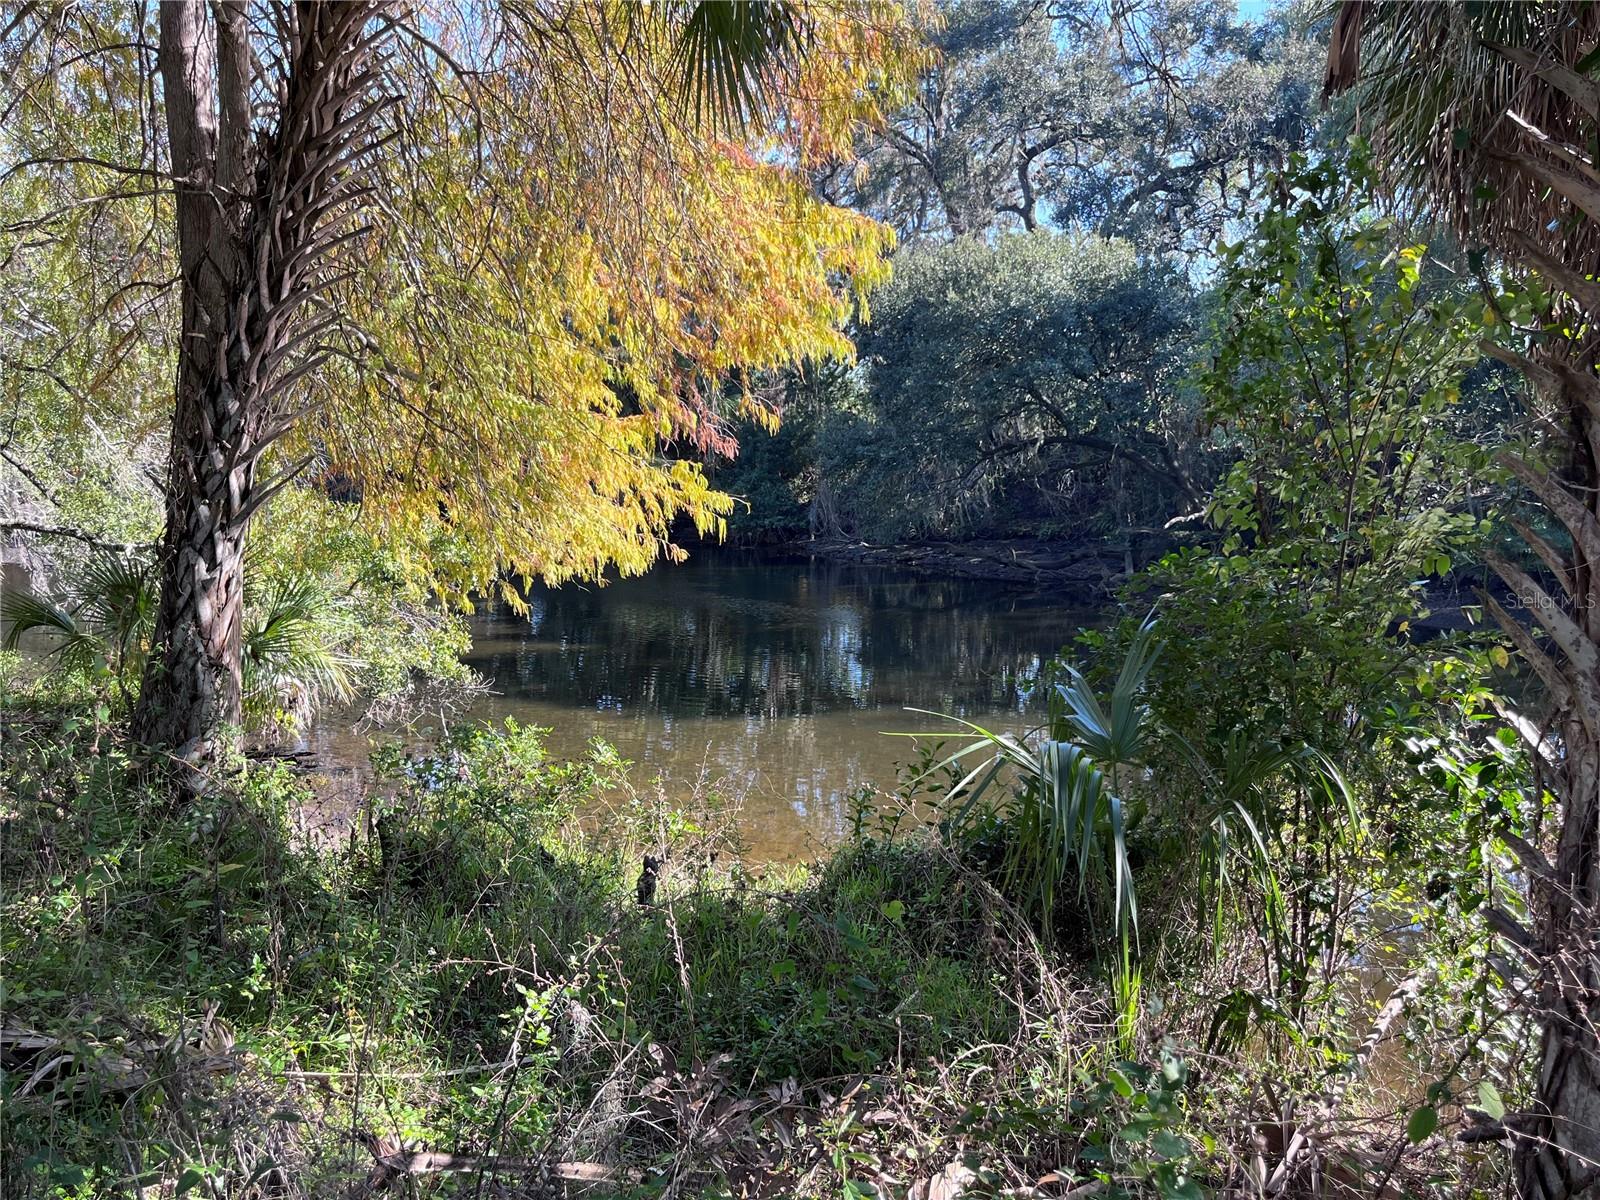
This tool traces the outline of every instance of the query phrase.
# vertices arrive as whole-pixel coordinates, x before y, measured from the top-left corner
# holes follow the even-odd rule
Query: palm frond
[[[159,584],[153,563],[133,557],[104,553],[89,559],[74,587],[81,599],[81,615],[99,630],[123,657],[138,654],[149,642],[154,630],[159,596]]]
[[[12,591],[0,596],[0,617],[11,624],[4,640],[4,649],[16,650],[23,633],[41,630],[65,636],[77,636],[80,632],[76,621],[71,613],[45,599],[24,591]]]
[[[1264,924],[1280,935],[1288,935],[1281,923],[1288,908],[1276,865],[1283,860],[1283,819],[1273,811],[1281,802],[1281,789],[1287,784],[1321,790],[1334,810],[1343,810],[1346,823],[1342,830],[1323,830],[1324,837],[1359,838],[1363,827],[1353,790],[1335,762],[1323,752],[1305,744],[1287,745],[1253,738],[1236,729],[1216,748],[1210,763],[1194,752],[1189,755],[1204,781],[1210,798],[1198,823],[1203,832],[1196,860],[1196,881],[1203,906],[1212,913],[1214,944],[1220,944],[1225,897],[1230,886],[1229,865],[1235,853],[1243,857],[1261,895]]]
[[[1052,921],[1061,886],[1075,875],[1080,898],[1091,901],[1090,888],[1099,880],[1108,886],[1113,923],[1119,937],[1137,942],[1137,904],[1128,854],[1128,805],[1113,783],[1112,770],[1141,763],[1151,735],[1151,718],[1141,693],[1161,650],[1151,621],[1146,621],[1132,639],[1107,704],[1103,705],[1086,678],[1074,668],[1056,695],[1062,711],[1050,724],[1061,736],[1048,736],[1031,745],[1012,733],[996,732],[957,717],[945,717],[976,736],[932,769],[941,770],[980,754],[979,761],[947,792],[947,800],[962,802],[951,823],[963,829],[983,796],[1003,775],[1013,782],[1008,811],[1013,834],[1004,868],[1008,883],[1026,896],[1047,925]]]
[[[804,52],[808,29],[801,6],[788,0],[702,0],[693,6],[679,33],[674,53],[684,103],[693,107],[696,118],[732,131],[743,127],[767,107],[772,72]]]
[[[1068,667],[1068,682],[1057,685],[1056,694],[1074,738],[1106,765],[1128,765],[1142,761],[1151,727],[1142,707],[1142,691],[1161,653],[1152,618],[1145,621],[1138,629],[1130,643],[1111,693],[1109,711],[1104,710],[1086,678],[1074,667]]]
[[[1345,0],[1335,22],[1324,95],[1351,91],[1350,130],[1367,137],[1396,192],[1431,196],[1442,215],[1465,237],[1516,252],[1522,240],[1534,235],[1556,261],[1591,263],[1600,251],[1600,222],[1580,220],[1572,202],[1548,181],[1570,169],[1564,153],[1590,151],[1585,97],[1574,94],[1573,80],[1593,91],[1581,68],[1584,55],[1600,38],[1600,6],[1584,0],[1532,3],[1521,0],[1485,0],[1471,4],[1384,0]]]
[[[9,650],[15,650],[24,634],[31,632],[40,632],[53,635],[60,640],[45,654],[56,657],[67,668],[84,668],[105,653],[105,642],[91,629],[85,628],[73,612],[42,597],[24,591],[10,591],[0,597],[0,618],[10,624],[2,645]]]
[[[324,621],[332,600],[309,578],[282,580],[272,586],[259,610],[251,613],[242,634],[241,661],[246,707],[258,715],[275,710],[308,711],[325,702],[347,700],[353,691],[352,661],[336,652],[324,633]]]

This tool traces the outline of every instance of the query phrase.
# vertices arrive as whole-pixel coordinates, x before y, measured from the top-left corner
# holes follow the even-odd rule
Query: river
[[[900,571],[765,552],[718,549],[607,585],[535,589],[526,617],[502,605],[485,606],[473,619],[470,663],[494,689],[468,712],[471,718],[498,720],[506,716],[551,729],[548,746],[556,757],[580,757],[590,738],[602,737],[631,761],[636,784],[661,776],[669,796],[682,796],[703,779],[739,799],[741,831],[753,861],[796,860],[810,857],[847,831],[853,794],[868,784],[892,790],[899,765],[913,758],[913,743],[887,733],[931,730],[945,724],[906,708],[956,714],[978,723],[1017,729],[1030,721],[1029,679],[1101,611],[1086,597],[983,581],[926,578]],[[312,731],[311,746],[325,762],[351,764],[364,757],[364,740],[343,720],[329,719]]]

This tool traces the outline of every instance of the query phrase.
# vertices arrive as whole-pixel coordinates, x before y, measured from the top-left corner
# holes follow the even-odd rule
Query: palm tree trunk
[[[1545,768],[1544,782],[1557,800],[1559,822],[1550,859],[1537,845],[1521,846],[1522,866],[1531,886],[1532,932],[1523,930],[1503,912],[1492,916],[1528,962],[1534,979],[1534,1012],[1543,1033],[1532,1107],[1516,1124],[1516,1173],[1523,1200],[1566,1200],[1600,1190],[1600,569],[1600,382],[1592,359],[1570,343],[1554,342],[1527,359],[1496,348],[1496,355],[1516,363],[1563,418],[1567,462],[1556,472],[1510,457],[1505,464],[1567,530],[1571,548],[1559,550],[1529,528],[1517,527],[1556,585],[1553,595],[1519,567],[1493,557],[1490,561],[1525,610],[1526,621],[1489,598],[1490,610],[1543,681],[1557,708],[1559,745],[1552,736],[1533,748]],[[1549,636],[1541,642],[1530,636],[1530,620]]]
[[[214,37],[203,0],[161,5],[159,55],[176,193],[176,213],[182,283],[181,331],[155,649],[147,667],[134,720],[135,735],[197,765],[213,758],[220,735],[241,719],[240,640],[243,592],[243,554],[253,489],[252,432],[260,423],[250,389],[236,382],[244,305],[238,302],[245,260],[240,222],[247,209],[245,151],[249,133],[247,63],[243,8],[234,0],[218,8]]]
[[[326,302],[313,308],[330,254],[344,241],[365,231],[350,224],[365,192],[358,175],[381,143],[372,130],[394,98],[370,94],[386,28],[367,29],[376,9],[367,3],[294,3],[275,10],[282,41],[265,54],[285,65],[274,127],[255,128],[250,83],[262,56],[252,53],[247,0],[171,0],[160,7],[160,65],[173,170],[182,290],[181,332],[155,645],[134,717],[135,735],[199,769],[214,759],[224,736],[241,721],[241,641],[245,546],[252,513],[298,473],[288,466],[267,483],[257,477],[262,453],[296,421],[299,381],[331,354],[322,338],[341,318]]]
[[[227,446],[244,444],[242,439],[215,436],[214,431],[248,425],[248,407],[233,390],[192,378],[183,370],[174,424],[166,533],[163,541],[156,646],[147,667],[134,720],[135,735],[147,744],[169,748],[180,760],[198,767],[215,759],[228,730],[239,725],[242,713],[241,660],[244,573],[243,558],[249,519],[240,512],[252,497],[249,470],[227,470]]]
[[[1563,776],[1570,791],[1553,875],[1543,900],[1537,951],[1540,955],[1539,1008],[1543,1030],[1532,1123],[1517,1140],[1517,1172],[1520,1195],[1535,1200],[1589,1196],[1600,1190],[1600,968],[1596,934],[1596,905],[1600,900],[1600,747],[1578,721],[1569,723]]]

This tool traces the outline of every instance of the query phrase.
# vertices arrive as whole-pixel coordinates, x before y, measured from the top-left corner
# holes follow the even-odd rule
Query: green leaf
[[[1431,1106],[1424,1106],[1414,1111],[1407,1124],[1406,1130],[1408,1139],[1413,1143],[1419,1143],[1431,1136],[1438,1126],[1438,1111]]]
[[[1161,1130],[1153,1135],[1151,1145],[1155,1153],[1166,1159],[1186,1158],[1190,1153],[1190,1147],[1182,1137],[1168,1130]]]
[[[881,906],[882,915],[891,921],[898,921],[902,919],[906,908],[902,900],[896,899],[887,902]]]
[[[1478,1086],[1479,1106],[1483,1112],[1496,1121],[1503,1119],[1507,1110],[1503,1100],[1495,1086],[1489,1080],[1482,1080]]]
[[[824,989],[819,988],[813,990],[811,998],[811,1016],[813,1021],[821,1021],[826,1017],[829,1007],[829,993]]]
[[[1134,1092],[1134,1087],[1125,1074],[1119,1068],[1113,1067],[1109,1069],[1108,1078],[1113,1088],[1120,1097],[1127,1098],[1131,1097]]]

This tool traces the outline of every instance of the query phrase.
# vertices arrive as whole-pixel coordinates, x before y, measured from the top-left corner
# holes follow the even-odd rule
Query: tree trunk
[[[1519,1194],[1530,1200],[1563,1200],[1600,1193],[1600,981],[1600,955],[1597,951],[1596,906],[1600,891],[1600,746],[1576,719],[1566,729],[1564,783],[1570,788],[1552,881],[1541,903],[1539,1014],[1543,1029],[1532,1125],[1517,1142]]]
[[[265,482],[257,477],[263,454],[303,413],[305,380],[336,351],[323,338],[341,323],[341,313],[325,298],[330,257],[341,244],[366,231],[350,223],[370,189],[359,178],[383,140],[374,130],[394,97],[375,94],[387,26],[368,27],[378,10],[367,3],[293,3],[273,10],[280,41],[264,54],[252,54],[248,0],[169,0],[161,5],[159,56],[175,190],[182,295],[181,332],[155,642],[133,721],[136,737],[167,749],[192,769],[183,778],[193,788],[242,716],[241,644],[245,547],[251,516],[300,469],[290,465]],[[272,87],[274,122],[254,125],[252,85],[264,60],[282,65]]]
[[[168,748],[182,761],[198,768],[213,760],[229,730],[239,725],[242,715],[241,650],[244,575],[243,560],[249,518],[240,512],[251,496],[249,470],[227,470],[227,444],[248,445],[244,439],[216,438],[211,431],[248,425],[248,407],[232,389],[195,378],[180,366],[180,388],[174,423],[166,533],[162,544],[161,589],[157,621],[157,645],[145,672],[134,723],[136,736],[147,743]]]
[[[241,215],[247,210],[248,56],[242,9],[236,1],[219,6],[214,36],[203,0],[161,5],[159,57],[175,186],[177,226],[182,284],[181,333],[161,566],[161,593],[153,651],[145,675],[133,724],[136,737],[171,751],[185,763],[198,768],[212,760],[226,731],[241,721],[241,629],[243,613],[243,555],[254,487],[253,442],[262,420],[252,389],[236,385],[242,358],[239,324],[245,317]]]
[[[1554,579],[1554,595],[1517,566],[1492,557],[1490,563],[1511,589],[1523,611],[1513,615],[1491,599],[1487,606],[1546,685],[1559,714],[1551,735],[1527,727],[1539,739],[1534,758],[1548,765],[1545,783],[1556,798],[1559,821],[1550,859],[1538,846],[1523,848],[1523,869],[1530,883],[1533,932],[1521,931],[1503,914],[1496,914],[1532,968],[1534,1013],[1543,1031],[1532,1107],[1517,1124],[1516,1175],[1522,1200],[1566,1200],[1600,1193],[1600,570],[1600,384],[1592,358],[1573,345],[1554,342],[1527,360],[1498,349],[1497,356],[1516,362],[1564,419],[1562,446],[1569,458],[1558,473],[1510,458],[1506,465],[1543,503],[1568,534],[1571,548],[1558,549],[1527,528],[1518,529]],[[1537,643],[1529,634],[1529,623],[1542,627],[1548,639]]]

